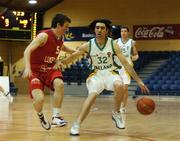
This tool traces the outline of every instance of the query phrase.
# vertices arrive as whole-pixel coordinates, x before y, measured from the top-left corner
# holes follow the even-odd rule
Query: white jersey
[[[123,54],[127,59],[130,64],[132,65],[133,64],[131,58],[131,52],[134,42],[134,40],[130,39],[129,38],[127,42],[123,42],[122,39],[123,38],[119,38],[118,40],[117,38],[117,43],[120,47]]]
[[[88,89],[88,93],[90,94],[95,93],[100,94],[104,89],[114,91],[114,84],[117,80],[118,81],[121,83],[123,83],[121,78],[116,70],[117,68],[118,67],[114,66],[114,62],[113,57],[115,53],[113,47],[113,39],[109,38],[107,38],[105,43],[103,47],[100,48],[97,43],[95,38],[94,38],[89,41],[90,43],[89,53],[91,60],[92,67],[94,71],[90,74],[86,81],[86,84]]]
[[[112,39],[108,37],[106,40],[106,42],[103,47],[99,47],[97,43],[95,38],[91,39],[90,42],[90,46],[89,53],[92,63],[91,61],[93,69],[98,70],[108,70],[110,71],[116,69],[115,65],[114,67],[114,62],[113,58],[114,54],[113,43],[113,39]]]

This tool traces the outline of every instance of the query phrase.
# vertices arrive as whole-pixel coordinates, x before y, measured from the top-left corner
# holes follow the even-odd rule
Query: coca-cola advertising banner
[[[136,40],[163,40],[176,39],[180,39],[180,24],[162,24],[160,25],[134,25],[133,28],[133,38]]]

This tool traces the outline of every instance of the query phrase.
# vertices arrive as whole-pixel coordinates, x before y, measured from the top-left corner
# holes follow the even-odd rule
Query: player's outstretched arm
[[[54,68],[55,69],[61,69],[65,66],[63,65],[67,65],[71,63],[75,60],[76,60],[84,54],[88,52],[89,46],[89,42],[87,43],[85,43],[79,47],[76,51],[66,58],[62,60],[57,60],[55,65]]]
[[[63,44],[62,47],[62,51],[64,51],[71,54],[72,52],[73,54],[76,50],[70,47],[68,47]]]

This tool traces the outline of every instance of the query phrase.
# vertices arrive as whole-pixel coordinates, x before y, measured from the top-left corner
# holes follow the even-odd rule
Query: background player
[[[130,65],[133,66],[133,61],[136,61],[139,57],[136,47],[136,43],[133,39],[129,38],[129,28],[125,26],[122,26],[120,30],[121,38],[116,39],[117,43],[121,49],[123,54],[126,58]],[[119,73],[123,81],[124,85],[124,96],[122,104],[120,109],[121,113],[125,113],[126,112],[126,108],[125,108],[127,104],[128,96],[128,85],[130,85],[131,79],[130,75],[129,74],[123,66],[122,67],[119,71]]]

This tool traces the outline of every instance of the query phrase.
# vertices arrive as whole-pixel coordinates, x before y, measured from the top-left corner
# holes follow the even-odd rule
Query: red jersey
[[[42,32],[48,34],[48,38],[46,43],[42,46],[40,46],[35,50],[31,53],[30,64],[31,62],[31,68],[32,72],[36,71],[37,72],[47,72],[52,69],[55,64],[55,61],[59,54],[63,43],[63,41],[62,39],[58,40],[56,36],[52,30],[50,29],[48,30],[41,31],[42,34]]]

